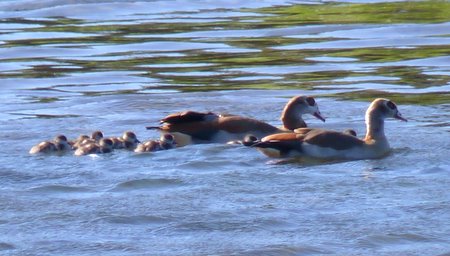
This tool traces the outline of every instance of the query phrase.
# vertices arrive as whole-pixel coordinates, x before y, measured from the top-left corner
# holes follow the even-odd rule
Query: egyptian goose
[[[171,149],[175,147],[177,143],[176,142],[174,137],[172,134],[166,133],[168,134],[163,134],[159,140],[150,140],[138,145],[136,149],[134,151],[138,153],[147,152],[151,152],[165,150]]]
[[[29,152],[31,154],[46,153],[61,152],[72,149],[71,145],[69,145],[67,138],[63,135],[58,135],[52,140],[54,141],[45,141],[38,144],[32,147]]]
[[[301,96],[296,96],[289,100],[283,110],[281,115],[282,127],[278,128],[269,124],[255,119],[234,115],[219,115],[211,112],[205,113],[189,111],[171,114],[161,120],[162,126],[156,127],[147,127],[147,129],[158,129],[165,133],[169,132],[174,135],[178,146],[182,146],[192,143],[224,143],[233,140],[240,140],[250,133],[259,138],[270,134],[291,131],[297,128],[306,127],[306,124],[302,118],[302,115],[308,113],[325,122],[325,120],[320,113],[317,103],[313,97]]]
[[[70,142],[69,142],[73,149],[75,150],[82,146],[86,144],[97,143],[101,140],[104,136],[102,132],[98,130],[97,130],[93,132],[92,133],[90,137],[86,135],[81,135],[76,139]]]
[[[302,128],[296,129],[294,133],[274,134],[265,137],[259,142],[254,145],[262,152],[269,157],[304,156],[316,158],[339,159],[362,159],[379,158],[385,155],[389,152],[390,148],[388,141],[384,133],[384,119],[391,117],[404,121],[408,121],[402,117],[395,104],[391,100],[378,98],[373,101],[366,112],[365,119],[367,132],[364,139],[360,139],[354,136],[351,132],[345,133],[327,130]]]
[[[134,132],[130,131],[125,131],[121,137],[114,137],[108,138],[112,140],[114,149],[125,149],[134,150],[140,142],[137,138],[136,134]]]
[[[84,134],[80,135],[75,139],[71,141],[69,141],[69,143],[72,147],[75,150],[83,144],[84,142],[89,140],[91,138],[87,135]]]
[[[74,153],[74,155],[79,156],[91,154],[97,154],[108,153],[112,152],[113,148],[113,141],[107,138],[101,138],[98,143],[95,143],[91,142],[80,146]]]

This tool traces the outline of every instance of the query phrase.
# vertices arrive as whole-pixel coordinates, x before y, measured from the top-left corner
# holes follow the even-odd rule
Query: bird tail
[[[157,126],[146,126],[146,129],[149,130],[162,130],[161,127]]]

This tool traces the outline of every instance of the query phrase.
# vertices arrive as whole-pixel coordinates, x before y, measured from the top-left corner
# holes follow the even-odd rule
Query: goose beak
[[[316,111],[318,112],[314,112],[313,116],[324,122],[325,122],[325,118],[319,113],[321,112]]]
[[[399,113],[401,112],[397,112],[393,117],[396,119],[400,119],[399,120],[407,122],[407,119],[403,118],[401,114]]]

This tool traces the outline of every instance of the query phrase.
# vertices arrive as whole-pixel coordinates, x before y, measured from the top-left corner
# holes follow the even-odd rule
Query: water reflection
[[[389,3],[350,5],[321,4],[317,5],[294,5],[285,7],[257,8],[271,6],[271,2],[257,3],[232,3],[237,7],[245,7],[251,9],[220,9],[222,2],[215,3],[213,8],[204,2],[182,6],[175,5],[184,1],[163,2],[150,2],[154,8],[141,10],[148,2],[104,2],[75,5],[66,1],[58,1],[56,6],[49,7],[47,2],[20,7],[12,3],[3,3],[3,10],[0,14],[0,27],[4,33],[0,37],[3,42],[0,52],[0,77],[6,84],[6,88],[43,88],[42,84],[53,83],[46,88],[70,84],[83,86],[93,78],[89,74],[99,74],[112,79],[101,79],[107,84],[117,84],[117,77],[110,77],[112,73],[125,72],[119,83],[131,83],[142,82],[158,90],[178,88],[186,90],[195,85],[195,90],[214,90],[248,88],[278,89],[283,88],[305,88],[341,92],[363,91],[368,94],[372,91],[405,94],[411,93],[439,95],[438,103],[448,101],[448,32],[450,25],[439,10],[449,8],[446,2],[434,2],[428,5],[421,3]],[[401,9],[403,15],[390,20],[373,12],[378,8],[389,10]],[[144,86],[122,85],[118,89],[138,91],[145,90]],[[335,11],[343,11],[352,21],[343,16],[336,17]],[[105,15],[92,17],[92,9],[100,11]],[[75,91],[98,91],[103,89],[81,88]],[[420,9],[420,15],[412,17],[404,14],[412,13]],[[144,72],[137,75],[145,79],[137,79],[132,71]],[[367,83],[358,85],[352,84],[362,79]],[[431,18],[425,14],[436,12]],[[316,19],[315,25],[307,22]],[[52,78],[61,76],[61,81]],[[44,80],[33,80],[37,76]]]

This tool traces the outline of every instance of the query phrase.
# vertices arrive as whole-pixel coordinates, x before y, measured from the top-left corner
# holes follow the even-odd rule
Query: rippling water
[[[0,144],[0,255],[307,255],[322,254],[355,255],[445,255],[450,254],[450,196],[448,192],[450,174],[450,4],[446,1],[270,1],[119,1],[20,0],[0,2],[0,126],[2,133]],[[301,94],[314,95],[327,122],[323,124],[308,116],[306,120],[310,126],[341,130],[351,128],[364,135],[364,112],[373,97],[386,97],[395,100],[408,123],[387,120],[386,133],[393,148],[392,154],[383,159],[342,162],[308,163],[292,160],[274,161],[251,149],[221,144],[194,145],[167,151],[140,155],[120,150],[108,155],[76,157],[69,154],[60,156],[30,156],[27,151],[36,143],[62,133],[71,138],[100,128],[108,136],[117,136],[126,130],[134,130],[141,140],[158,137],[157,132],[144,130],[146,125],[154,125],[166,114],[187,109],[231,113],[255,117],[278,126],[280,111],[289,97]]]

